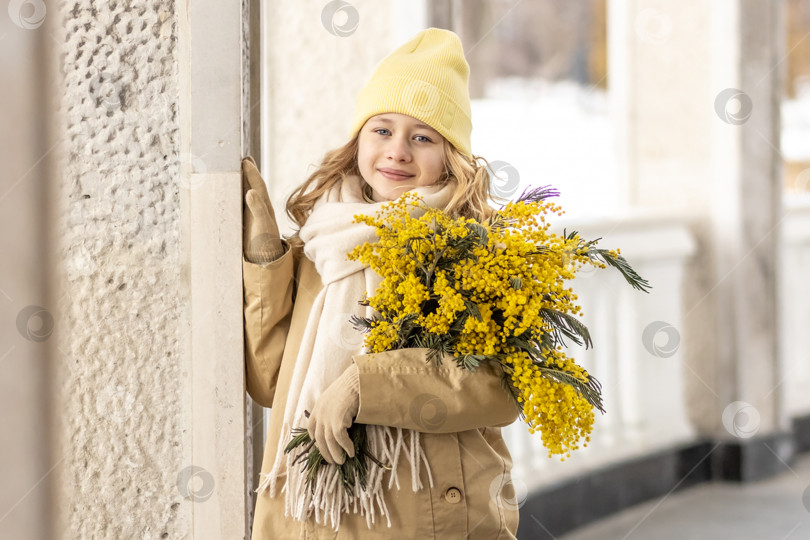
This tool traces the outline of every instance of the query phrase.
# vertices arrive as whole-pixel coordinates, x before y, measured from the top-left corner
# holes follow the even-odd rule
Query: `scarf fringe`
[[[354,494],[350,493],[341,482],[338,467],[333,465],[322,466],[318,472],[314,491],[306,486],[305,464],[303,460],[293,467],[292,462],[297,455],[294,451],[286,455],[286,460],[275,460],[279,464],[286,464],[286,480],[281,490],[285,495],[285,516],[304,522],[314,515],[315,522],[326,525],[328,521],[337,532],[343,513],[358,513],[366,519],[367,528],[371,529],[376,524],[378,510],[381,519],[385,517],[388,528],[392,526],[389,512],[383,492],[383,476],[389,472],[388,491],[394,486],[399,490],[398,466],[401,456],[410,464],[412,489],[415,492],[425,487],[420,479],[421,465],[424,464],[430,487],[434,486],[432,474],[425,452],[421,445],[419,432],[386,426],[366,425],[369,452],[383,463],[391,466],[390,472],[367,459],[368,468],[365,491],[356,477]],[[285,475],[280,466],[268,473],[261,473],[262,480],[255,492],[275,497],[278,492],[279,482]],[[286,427],[282,433],[290,432]]]

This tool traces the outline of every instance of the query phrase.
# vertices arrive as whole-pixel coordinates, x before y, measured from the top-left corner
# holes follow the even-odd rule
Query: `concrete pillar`
[[[683,328],[677,328],[688,386],[691,419],[703,436],[723,442],[713,456],[715,472],[722,478],[749,479],[783,469],[792,454],[781,399],[777,311],[781,183],[779,145],[780,120],[779,115],[784,54],[782,3],[778,0],[673,1],[612,0],[609,4],[609,84],[617,121],[623,198],[628,212],[679,213],[691,221],[700,249],[688,272]]]
[[[458,28],[449,27],[458,33],[464,45],[466,58],[470,67],[469,91],[471,99],[479,99],[485,96],[487,81],[492,77],[493,67],[495,61],[496,48],[492,45],[496,43],[496,35],[491,30],[497,25],[492,13],[492,4],[487,0],[467,0],[463,2],[456,2],[459,13],[457,18]]]
[[[0,510],[0,538],[50,539],[56,531],[52,521],[42,516],[53,516],[53,488],[63,468],[63,453],[52,447],[55,384],[53,380],[57,317],[50,271],[57,258],[50,233],[54,219],[50,189],[53,184],[52,152],[56,138],[52,129],[54,56],[50,34],[59,19],[42,4],[11,1],[0,15],[0,63],[3,67],[3,98],[0,103],[0,160],[2,171],[0,178],[0,341]]]
[[[245,154],[245,142],[248,124],[245,118],[245,14],[242,3],[223,4],[206,0],[178,6],[181,32],[179,118],[181,127],[179,140],[182,159],[180,201],[185,268],[190,303],[186,312],[189,333],[187,342],[191,391],[191,467],[200,472],[200,479],[189,479],[192,507],[192,538],[243,537],[249,529],[249,508],[252,500],[248,477],[248,462],[251,456],[251,416],[246,409],[244,371],[241,263],[242,243],[241,157]],[[207,492],[198,497],[192,486],[204,486],[207,479],[212,480],[210,498]]]
[[[62,453],[59,528],[66,538],[244,538],[247,534],[248,518],[246,421],[242,335],[240,158],[243,152],[243,15],[241,3],[151,1],[139,0],[125,3],[72,2],[53,10],[61,24],[49,41],[61,45],[63,79],[59,102],[63,117],[59,188],[60,334],[59,364],[62,369],[58,399],[62,422],[57,446]]]

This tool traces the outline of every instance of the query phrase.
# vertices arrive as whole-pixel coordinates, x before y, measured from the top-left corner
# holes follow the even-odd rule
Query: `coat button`
[[[461,499],[461,492],[458,488],[452,487],[446,491],[445,496],[446,501],[452,504],[460,503]]]

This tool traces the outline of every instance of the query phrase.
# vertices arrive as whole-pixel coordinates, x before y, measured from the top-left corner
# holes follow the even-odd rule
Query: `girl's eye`
[[[390,135],[390,131],[386,128],[376,128],[372,131],[381,135]],[[432,142],[432,141],[429,137],[422,135],[416,135],[415,138],[416,138],[421,142]],[[383,133],[380,132],[385,132]]]

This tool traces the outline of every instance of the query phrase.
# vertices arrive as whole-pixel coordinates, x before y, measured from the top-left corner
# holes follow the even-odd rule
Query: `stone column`
[[[242,10],[239,2],[140,0],[123,3],[100,3],[78,0],[53,8],[61,27],[49,40],[62,46],[61,112],[64,118],[59,186],[60,350],[61,383],[58,398],[62,422],[57,447],[63,457],[59,495],[60,527],[66,538],[244,538],[247,534],[246,456],[247,452],[242,331],[240,158],[242,153]]]
[[[50,34],[58,23],[58,13],[46,9],[45,3],[6,2],[0,17],[0,63],[3,67],[3,97],[0,101],[0,159],[2,170],[0,177],[0,340],[0,486],[0,538],[51,539],[57,530],[52,521],[42,516],[53,516],[53,493],[63,465],[63,454],[52,445],[53,416],[57,411],[52,398],[55,388],[53,380],[57,317],[50,270],[57,259],[50,234],[53,226],[52,200],[49,191],[53,184],[52,149],[57,139],[52,130],[53,65],[55,57]]]
[[[249,125],[245,118],[248,110],[244,105],[248,66],[245,60],[245,11],[241,2],[223,4],[212,0],[204,0],[185,4],[176,4],[178,11],[180,69],[179,73],[180,221],[184,267],[181,277],[189,295],[184,313],[186,365],[189,369],[191,453],[188,469],[193,474],[180,476],[178,482],[188,478],[189,501],[193,504],[191,530],[192,538],[239,538],[249,534],[249,517],[252,494],[248,488],[248,461],[251,457],[248,421],[257,422],[246,410],[244,367],[241,261],[242,249],[242,214],[241,158],[244,154]]]
[[[712,231],[714,243],[715,285],[712,292],[717,331],[717,377],[728,382],[718,392],[722,414],[717,428],[720,438],[728,441],[718,459],[724,477],[748,479],[783,470],[794,453],[788,432],[789,421],[784,412],[779,336],[779,265],[781,261],[781,233],[784,214],[781,204],[783,190],[780,148],[780,103],[783,96],[786,49],[785,45],[783,3],[779,0],[739,0],[715,5],[712,14],[714,40],[713,85],[715,91],[714,108],[716,119],[712,127],[714,195],[717,204],[712,216]]]
[[[720,443],[714,452],[713,472],[721,478],[751,479],[782,469],[792,453],[785,432],[787,424],[781,405],[777,306],[781,183],[779,147],[779,107],[784,54],[780,0],[724,0],[719,2],[614,0],[609,3],[610,87],[617,122],[623,196],[627,212],[679,213],[691,222],[700,250],[687,273],[683,326],[677,330],[688,388],[691,419],[702,435]]]

